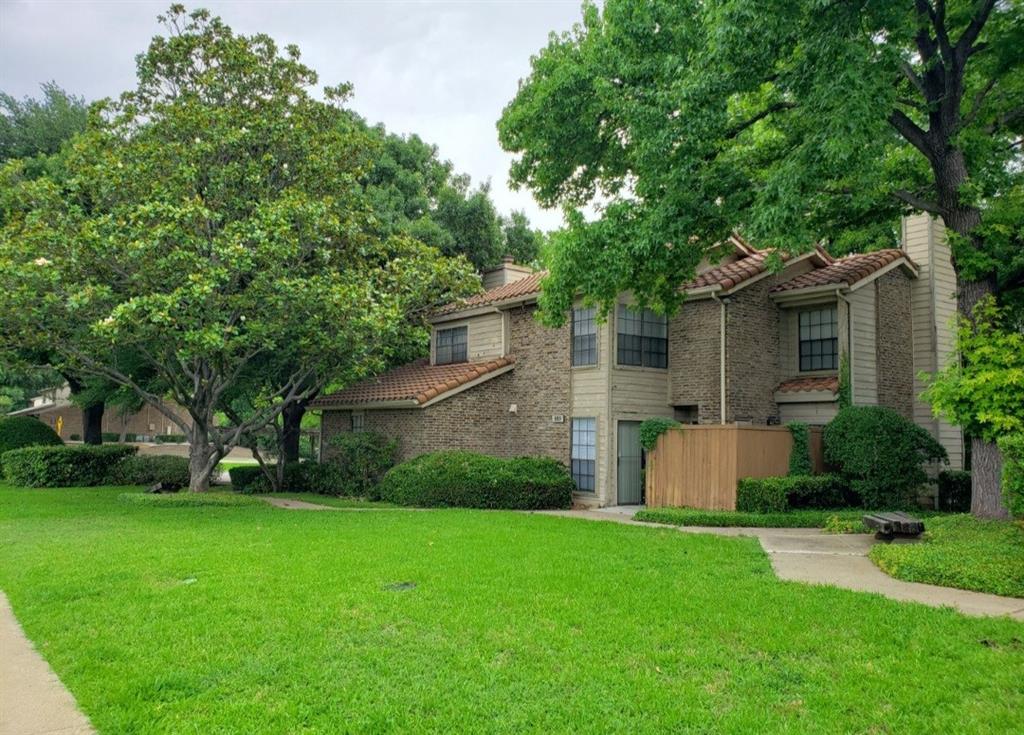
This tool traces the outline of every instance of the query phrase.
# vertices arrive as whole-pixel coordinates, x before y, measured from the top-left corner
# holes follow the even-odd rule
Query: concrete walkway
[[[866,555],[876,541],[871,534],[827,534],[818,529],[806,529],[690,527],[648,523],[634,520],[633,516],[640,507],[631,506],[595,510],[539,511],[544,514],[641,526],[666,528],[686,533],[704,533],[725,536],[745,536],[758,538],[779,578],[785,580],[834,586],[858,591],[878,593],[896,600],[917,602],[936,607],[952,607],[965,614],[977,616],[1007,616],[1024,621],[1024,599],[1006,597],[945,587],[902,581],[883,573]]]
[[[86,717],[79,711],[73,697],[24,634],[14,615],[6,596],[0,591],[0,735],[87,735],[95,732]]]

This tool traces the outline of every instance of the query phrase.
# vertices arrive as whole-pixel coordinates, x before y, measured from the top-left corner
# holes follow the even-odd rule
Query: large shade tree
[[[355,380],[390,359],[391,336],[406,317],[407,292],[419,289],[426,272],[432,285],[467,281],[468,265],[404,237],[378,237],[360,179],[368,141],[341,106],[349,92],[345,86],[324,89],[322,101],[310,93],[318,79],[293,46],[282,50],[266,35],[240,36],[206,11],[173,6],[161,20],[167,29],[138,59],[138,88],[93,107],[88,130],[72,142],[62,178],[27,178],[17,162],[4,169],[1,187],[4,229],[0,234],[0,313],[5,314],[2,339],[24,345],[52,343],[79,369],[129,388],[180,426],[190,441],[191,490],[205,490],[218,461],[242,439],[330,380]],[[249,383],[254,410],[242,421],[227,427],[216,425],[215,415],[255,363],[280,354],[289,357],[287,369]],[[162,400],[168,396],[187,410],[190,421],[180,421]]]
[[[632,289],[640,300],[668,311],[683,298],[677,288],[732,230],[740,230],[756,242],[796,253],[823,239],[838,252],[893,245],[899,214],[920,209],[942,217],[951,232],[961,312],[969,318],[981,297],[996,292],[1002,300],[1024,282],[1021,246],[1024,109],[1024,28],[1021,0],[893,0],[870,2],[711,0],[607,0],[602,7],[585,3],[582,22],[570,32],[555,37],[532,59],[532,69],[498,123],[501,143],[518,157],[510,171],[513,183],[529,187],[542,204],[568,208],[570,227],[556,238],[542,304],[549,319],[558,321],[578,291],[607,308],[620,290]],[[974,489],[972,507],[978,515],[1001,515],[998,451],[990,441],[973,438]],[[585,204],[596,209],[595,217],[583,217]]]

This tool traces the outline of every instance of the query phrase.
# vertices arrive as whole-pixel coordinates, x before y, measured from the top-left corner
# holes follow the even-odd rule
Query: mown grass
[[[755,539],[735,539],[521,513],[467,511],[331,513],[286,511],[266,506],[156,508],[119,502],[125,488],[31,490],[0,487],[0,583],[25,629],[101,733],[568,732],[749,732],[996,733],[1017,730],[1024,707],[1024,625],[1010,620],[976,618],[844,590],[779,582]]]
[[[871,512],[861,508],[847,509],[804,509],[770,513],[706,510],[674,507],[642,509],[634,515],[637,520],[683,526],[787,528],[821,528],[844,533],[864,533],[868,532],[862,521],[863,516]],[[934,511],[915,511],[914,515],[923,518],[929,518],[943,514]]]
[[[870,558],[882,569],[894,577],[906,580],[1024,598],[1024,525],[1020,522],[978,520],[966,514],[928,520],[922,542],[914,544],[878,544],[871,549]]]
[[[120,493],[118,500],[125,504],[152,507],[162,507],[171,508],[209,506],[230,507],[234,506],[259,504],[261,501],[255,497],[242,495],[232,492],[214,491],[202,493],[194,493],[186,491],[170,494],[151,494],[139,492]]]
[[[399,506],[381,501],[373,501],[362,498],[358,498],[342,496],[324,495],[312,493],[271,493],[272,497],[296,500],[333,507],[344,508],[362,508],[371,509],[376,508],[381,509],[396,508]]]

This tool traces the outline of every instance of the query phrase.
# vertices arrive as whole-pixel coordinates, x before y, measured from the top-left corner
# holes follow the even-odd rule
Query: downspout
[[[850,404],[854,405],[854,339],[852,331],[852,305],[848,298],[837,289],[835,293],[837,298],[846,304],[847,308],[847,344],[849,359],[849,376],[850,398]],[[840,372],[840,379],[842,377]]]
[[[720,424],[726,425],[726,307],[729,301],[728,297],[725,299],[721,299],[716,292],[712,292],[711,297],[720,304],[720,332],[719,336],[720,342]]]

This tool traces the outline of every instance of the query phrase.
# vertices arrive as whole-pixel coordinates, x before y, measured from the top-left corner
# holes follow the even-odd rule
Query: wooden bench
[[[876,538],[890,540],[896,536],[907,537],[917,537],[925,530],[923,521],[919,519],[902,512],[892,512],[890,513],[882,513],[870,514],[863,516],[863,522],[865,526],[876,531]]]

